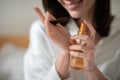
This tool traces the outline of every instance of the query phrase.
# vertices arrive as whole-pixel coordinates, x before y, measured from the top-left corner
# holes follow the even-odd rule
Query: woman
[[[64,79],[71,80],[109,80],[107,79],[115,80],[119,79],[119,69],[114,67],[118,67],[119,66],[118,62],[118,58],[114,56],[119,49],[120,47],[119,39],[120,37],[118,34],[120,34],[118,26],[120,24],[118,23],[116,31],[113,27],[113,32],[109,35],[110,29],[111,24],[112,22],[112,18],[110,12],[110,0],[52,0],[54,1],[48,0],[43,0],[43,2],[44,8],[46,12],[45,16],[41,13],[40,9],[36,7],[34,10],[35,10],[38,15],[40,20],[39,22],[37,21],[32,25],[30,33],[30,43],[28,51],[26,55],[25,54],[24,64],[25,80],[66,80]],[[70,59],[70,55],[76,56],[84,59],[84,69],[82,70],[78,70],[70,69],[69,67]],[[76,35],[81,18],[82,18],[84,23],[86,24],[88,29],[89,29],[89,35]],[[69,20],[67,21],[63,24],[58,24],[54,25],[49,22],[56,19],[56,18],[60,18],[63,17],[69,17]],[[73,44],[73,41],[76,39],[84,40],[87,45],[85,46],[79,44]],[[80,50],[84,52],[83,53],[79,52],[76,52],[76,50]],[[108,35],[110,36],[106,38]],[[119,55],[119,51],[117,54]],[[110,70],[113,69],[114,68],[114,70]],[[114,19],[113,22],[115,21]],[[117,73],[115,72],[118,71]]]

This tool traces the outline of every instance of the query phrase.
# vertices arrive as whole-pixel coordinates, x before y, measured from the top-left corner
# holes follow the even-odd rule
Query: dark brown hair
[[[111,16],[110,9],[110,0],[96,0],[96,3],[94,13],[94,21],[96,26],[95,27],[95,28],[98,33],[98,35],[99,33],[101,37],[105,37],[109,35],[110,29],[110,25],[112,21],[113,17]],[[69,17],[70,19],[70,16],[66,10],[59,4],[57,0],[51,0],[53,1],[49,0],[42,0],[44,9],[46,10],[44,11],[49,11],[51,14],[57,18],[64,17]],[[64,25],[68,22],[64,22],[66,23],[62,25]]]

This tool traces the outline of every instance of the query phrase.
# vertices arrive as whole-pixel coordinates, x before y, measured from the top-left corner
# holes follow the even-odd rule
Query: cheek
[[[57,0],[59,4],[60,3],[62,6],[64,2],[63,0],[62,0]]]
[[[97,0],[88,0],[87,3],[88,6],[91,7],[93,6],[91,5],[94,5],[96,1]]]
[[[64,0],[57,0],[60,5],[65,8]]]

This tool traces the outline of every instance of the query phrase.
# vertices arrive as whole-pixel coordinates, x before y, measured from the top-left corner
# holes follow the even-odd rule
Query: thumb
[[[38,7],[35,7],[34,10],[39,17],[40,21],[44,24],[45,17],[44,16],[41,11]]]
[[[85,20],[83,22],[87,25],[87,29],[88,28],[90,32],[90,36],[93,41],[95,38],[96,31],[91,23]]]

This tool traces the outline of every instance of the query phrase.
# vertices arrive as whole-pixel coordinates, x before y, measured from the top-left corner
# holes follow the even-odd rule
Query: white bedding
[[[0,80],[23,80],[23,56],[26,50],[26,49],[17,48],[17,47],[12,44],[7,44],[3,46],[0,50]]]

